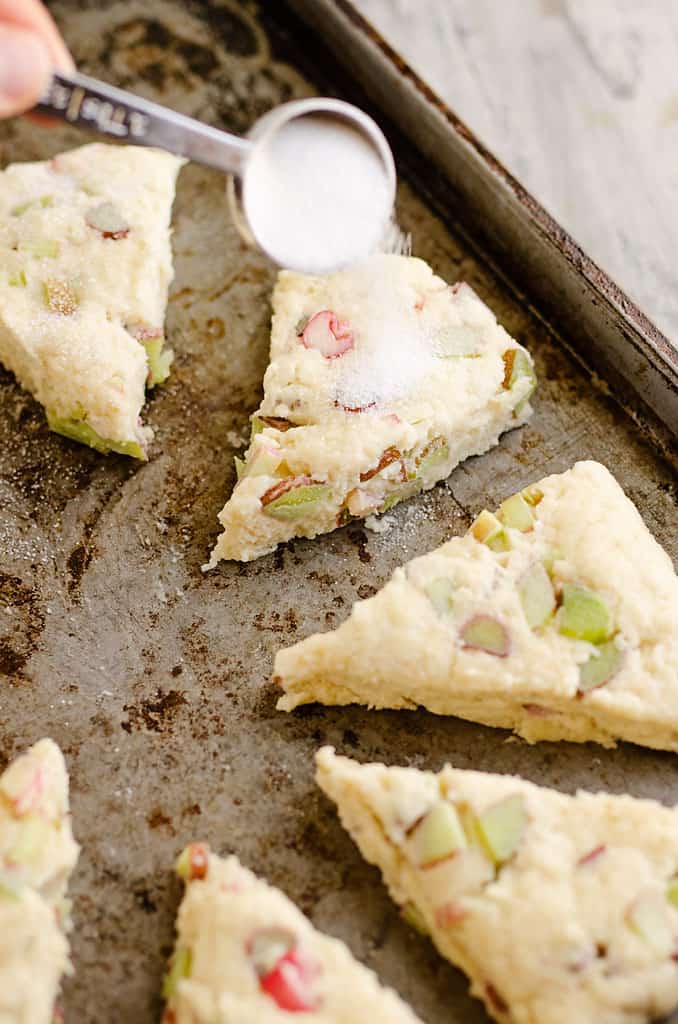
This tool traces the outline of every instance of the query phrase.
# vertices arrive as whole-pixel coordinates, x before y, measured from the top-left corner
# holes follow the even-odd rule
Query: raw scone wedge
[[[222,558],[248,561],[273,550],[277,544],[296,536],[312,537],[389,507],[446,477],[461,460],[492,448],[503,431],[523,423],[531,413],[529,397],[537,384],[531,358],[497,323],[492,312],[465,283],[449,287],[420,259],[394,255],[376,255],[360,266],[324,277],[281,271],[274,293],[270,361],[264,380],[264,399],[254,417],[251,444],[238,469],[239,481],[219,517],[224,529],[213,552],[210,567]]]
[[[146,388],[162,382],[168,375],[172,353],[165,349],[163,329],[168,288],[172,275],[170,216],[181,159],[157,150],[94,144],[61,154],[48,162],[13,164],[0,174],[0,361],[45,408],[50,428],[104,452],[115,451],[143,459],[152,431],[140,419]]]
[[[337,806],[341,820],[367,861],[379,867],[393,899],[428,933],[442,955],[469,975],[472,991],[501,1024],[651,1024],[678,1008],[678,811],[649,800],[582,792],[573,797],[512,777],[444,768],[439,774],[376,764],[361,765],[324,747],[317,756],[317,782]]]
[[[490,725],[510,728],[530,742],[542,740],[596,741],[611,747],[618,738],[660,749],[678,750],[678,580],[669,557],[651,536],[638,513],[609,472],[597,462],[580,462],[563,474],[550,476],[504,501],[495,514],[483,511],[466,534],[398,569],[378,595],[355,605],[349,618],[334,632],[313,636],[276,655],[275,678],[285,691],[277,706],[286,711],[310,700],[330,704],[362,703],[377,708],[423,708]]]
[[[13,762],[0,777],[0,1019],[8,1024],[50,1024],[62,975],[71,971],[65,934],[69,928],[69,906],[65,896],[67,883],[77,861],[78,847],[72,836],[68,802],[68,779],[62,754],[52,740],[40,741]]]
[[[375,974],[355,960],[342,942],[318,932],[288,898],[244,868],[234,856],[223,859],[211,853],[206,845],[197,843],[187,846],[177,862],[177,871],[187,885],[178,916],[176,946],[162,993],[167,1001],[163,1024],[277,1024],[301,1014],[307,1024],[351,1024],[368,1019],[391,1024],[422,1024],[394,992],[381,986]]]

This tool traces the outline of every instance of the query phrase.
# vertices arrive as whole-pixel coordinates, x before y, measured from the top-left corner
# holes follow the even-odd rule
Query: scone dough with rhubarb
[[[503,431],[523,423],[532,412],[528,401],[536,383],[531,357],[497,323],[492,312],[465,283],[448,287],[421,259],[379,254],[358,267],[321,277],[281,271],[274,293],[270,361],[264,380],[264,399],[253,420],[252,440],[243,462],[237,464],[239,480],[219,518],[224,529],[212,554],[211,567],[222,558],[248,561],[273,550],[276,545],[295,536],[313,537],[357,518],[381,511],[446,477],[461,460],[492,448]]]
[[[379,867],[390,892],[408,920],[430,936],[441,954],[469,975],[472,993],[483,1001],[488,1012],[501,1024],[655,1024],[678,1007],[678,811],[652,801],[583,792],[572,797],[511,777],[445,768],[439,773],[353,762],[326,748],[318,753],[317,782],[337,806],[341,820],[367,861]]]
[[[307,1024],[354,1024],[366,1020],[391,1024],[422,1024],[394,992],[381,986],[375,974],[354,959],[343,942],[319,933],[288,898],[241,866],[234,856],[223,859],[211,853],[206,845],[195,843],[185,848],[176,866],[187,886],[178,917],[176,946],[163,991],[167,1003],[163,1024],[281,1024],[300,1015]]]
[[[493,726],[510,728],[529,741],[546,740],[596,741],[611,747],[618,738],[660,749],[678,750],[678,580],[669,557],[649,533],[639,514],[606,468],[596,462],[580,462],[564,474],[549,476],[503,502],[496,515],[484,510],[466,534],[398,569],[377,596],[355,604],[350,617],[334,632],[313,636],[277,654],[274,675],[285,692],[277,707],[287,711],[310,700],[330,704],[362,703],[377,708],[425,708]]]
[[[105,452],[112,450],[143,459],[153,431],[140,423],[146,388],[162,382],[168,376],[172,353],[164,348],[163,324],[172,269],[170,219],[176,179],[182,161],[164,151],[92,143],[45,162],[13,164],[0,174],[0,361],[45,408],[49,425],[53,430]]]
[[[5,1024],[50,1024],[62,975],[70,971],[66,933],[69,928],[69,906],[65,896],[67,883],[77,861],[78,847],[72,836],[68,800],[68,779],[62,754],[56,744],[45,739],[36,744],[11,764],[0,777],[0,1020]]]

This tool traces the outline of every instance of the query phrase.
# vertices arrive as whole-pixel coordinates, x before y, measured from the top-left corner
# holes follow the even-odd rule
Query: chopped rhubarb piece
[[[672,953],[675,943],[672,925],[667,912],[666,902],[660,893],[652,891],[640,895],[629,908],[626,915],[626,921],[629,927],[633,931],[649,945],[658,956],[668,956]]]
[[[58,257],[60,251],[59,242],[46,239],[29,239],[18,242],[18,250],[28,253],[37,257],[55,258]]]
[[[479,614],[474,616],[463,625],[460,631],[460,636],[464,648],[478,650],[497,657],[508,657],[511,648],[509,632],[504,624],[494,617],[484,614]]]
[[[377,481],[366,487],[358,487],[351,490],[347,495],[345,501],[346,510],[350,516],[364,516],[379,509],[384,499],[386,485],[384,481]]]
[[[492,550],[496,552],[504,552],[510,550],[510,541],[504,527],[495,515],[487,510],[482,510],[470,527],[470,531],[476,540],[487,545]]]
[[[537,381],[531,361],[526,351],[520,348],[514,348],[504,352],[502,357],[505,369],[503,383],[504,389],[511,389],[522,378],[528,378],[531,386],[528,396],[533,392],[536,387]]]
[[[416,460],[416,474],[417,478],[424,477],[433,470],[437,470],[449,460],[449,446],[447,441],[444,437],[440,436],[432,439],[419,454]]]
[[[250,939],[247,950],[258,978],[260,987],[276,1004],[280,1009],[290,1012],[311,1012],[319,1007],[319,1000],[312,990],[313,979],[320,973],[320,964],[298,947],[296,937],[286,929],[272,928],[258,932]]]
[[[545,624],[554,614],[556,607],[556,596],[550,577],[541,563],[536,563],[525,572],[518,582],[517,588],[519,597],[528,625],[532,629],[536,629]]]
[[[620,669],[624,659],[624,652],[617,646],[616,641],[612,640],[598,645],[585,664],[580,666],[579,675],[579,684],[578,689],[579,693],[585,693],[604,685],[612,679]]]
[[[205,879],[209,866],[209,848],[206,844],[198,843],[193,843],[186,846],[177,860],[175,867],[176,874],[186,882]]]
[[[295,425],[288,418],[269,416],[259,416],[258,419],[265,425],[274,429],[284,432],[288,430]]]
[[[122,216],[118,209],[111,203],[105,202],[87,211],[85,218],[87,225],[100,232],[105,239],[119,240],[127,237],[130,231],[130,227]]]
[[[339,320],[335,313],[329,310],[322,310],[309,319],[301,336],[302,343],[306,348],[318,351],[326,358],[330,359],[340,357],[353,348],[354,342],[353,335],[347,321]]]
[[[490,806],[477,819],[476,824],[479,835],[488,854],[497,865],[501,865],[510,859],[516,851],[527,824],[527,816],[523,796],[515,795],[504,799]]]
[[[453,610],[455,589],[453,584],[449,579],[443,578],[439,578],[428,582],[424,587],[425,592],[438,615],[442,617],[448,617]]]
[[[402,458],[400,451],[394,447],[390,447],[385,450],[376,466],[360,474],[360,482],[367,482],[390,465]]]
[[[521,494],[527,503],[532,506],[536,506],[540,503],[544,496],[543,492],[536,484],[532,484],[522,490]]]
[[[438,926],[444,928],[454,926],[458,924],[469,916],[470,910],[460,901],[450,901],[437,908],[435,912],[435,919]]]
[[[401,914],[402,918],[421,935],[428,935],[429,931],[424,916],[414,903],[409,902],[402,907]]]
[[[534,516],[529,505],[521,493],[513,495],[505,500],[500,506],[497,514],[498,518],[505,526],[519,530],[521,532],[527,532],[533,529],[534,523]]]
[[[265,514],[281,519],[293,519],[300,518],[315,511],[317,506],[330,495],[332,489],[306,476],[284,479],[267,490],[260,499]]]
[[[162,996],[167,1001],[173,997],[181,980],[191,975],[192,955],[191,950],[187,948],[183,948],[175,951],[172,960],[170,968],[164,979],[162,989]]]
[[[238,482],[240,481],[245,474],[245,470],[246,466],[245,461],[237,456],[234,456],[234,463],[236,474],[236,478]]]
[[[51,279],[44,282],[43,288],[45,302],[50,312],[63,316],[73,315],[77,311],[79,304],[79,299],[73,288],[65,280]]]
[[[578,859],[577,866],[580,867],[588,865],[596,861],[605,853],[607,848],[605,844],[600,844]]]
[[[9,801],[14,815],[18,818],[24,817],[36,808],[42,799],[44,791],[44,778],[41,766],[30,765],[22,758],[10,765],[0,780],[0,791]]]
[[[504,999],[497,990],[491,983],[487,983],[485,987],[485,997],[489,1007],[493,1014],[497,1014],[506,1015],[509,1011],[508,1005]]]
[[[125,329],[137,340],[143,342],[154,339],[163,338],[164,333],[162,327],[152,326],[139,322],[130,322],[125,324]]]
[[[415,865],[421,868],[428,868],[454,856],[467,845],[465,833],[455,807],[449,801],[439,800],[415,825],[408,836],[408,855],[411,856]]]
[[[612,630],[612,618],[607,604],[599,594],[585,587],[572,584],[564,584],[562,590],[562,606],[558,614],[558,623],[561,634],[580,640],[595,644],[601,644],[610,638]]]
[[[32,199],[22,203],[12,208],[10,212],[12,216],[20,216],[32,208],[47,208],[52,206],[55,198],[51,195],[44,195],[44,196]]]
[[[668,900],[674,907],[678,908],[678,877],[674,877],[667,882],[666,895]]]
[[[24,270],[19,270],[18,272],[9,275],[8,284],[15,287],[27,287],[27,278]]]
[[[526,703],[521,706],[527,713],[535,717],[550,717],[554,712],[550,709],[541,705],[532,703]]]
[[[415,481],[409,481],[398,486],[391,490],[387,497],[379,508],[380,513],[385,512],[401,501],[411,497],[421,489],[421,485]]]

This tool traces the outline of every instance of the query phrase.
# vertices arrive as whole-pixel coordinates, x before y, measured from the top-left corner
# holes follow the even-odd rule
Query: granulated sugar
[[[323,273],[355,262],[379,246],[390,217],[392,205],[392,187],[378,152],[358,130],[334,117],[319,114],[291,120],[255,151],[247,166],[243,184],[243,205],[248,222],[258,242],[279,265],[309,272]]]
[[[351,326],[355,331],[354,348],[335,362],[330,371],[334,377],[335,399],[344,407],[365,409],[415,395],[420,384],[434,373],[439,365],[433,339],[415,308],[412,289],[405,285],[400,274],[394,273],[388,257],[375,256],[346,276],[346,298],[342,301],[343,275],[336,275],[336,300],[338,310],[357,310],[359,315]]]

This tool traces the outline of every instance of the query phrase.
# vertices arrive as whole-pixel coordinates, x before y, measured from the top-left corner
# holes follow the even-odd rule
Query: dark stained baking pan
[[[223,0],[58,0],[52,7],[82,70],[221,126],[242,132],[271,105],[315,91],[334,92],[367,106],[389,132],[400,168],[399,217],[419,254],[449,281],[465,278],[493,308],[503,325],[534,353],[541,382],[533,420],[486,455],[463,464],[445,484],[397,509],[393,528],[379,536],[356,524],[313,542],[298,541],[251,565],[224,564],[206,577],[199,569],[218,533],[216,515],[234,482],[233,455],[246,437],[266,363],[272,266],[243,246],[229,219],[221,176],[191,165],[181,173],[174,219],[175,276],[167,329],[177,356],[172,379],[149,402],[156,437],[148,464],[98,454],[49,433],[41,412],[5,372],[0,375],[0,657],[3,761],[45,734],[62,744],[71,772],[75,832],[84,849],[73,884],[75,976],[65,983],[66,1019],[77,1024],[149,1024],[161,1014],[159,991],[180,892],[170,867],[182,844],[197,837],[236,854],[295,899],[319,927],[341,937],[431,1024],[485,1021],[463,978],[401,920],[373,871],[364,864],[312,780],[312,754],[325,741],[356,757],[437,768],[444,763],[519,774],[570,792],[579,786],[677,800],[675,757],[624,745],[613,751],[565,744],[526,745],[499,731],[426,714],[311,707],[291,715],[277,713],[269,675],[277,648],[342,621],[354,599],[372,594],[395,566],[464,530],[476,512],[546,473],[563,470],[582,457],[607,463],[674,560],[678,553],[675,454],[677,360],[668,342],[342,0],[301,0],[261,4]],[[46,129],[15,120],[0,129],[0,161],[40,159],[88,140],[73,128]]]

